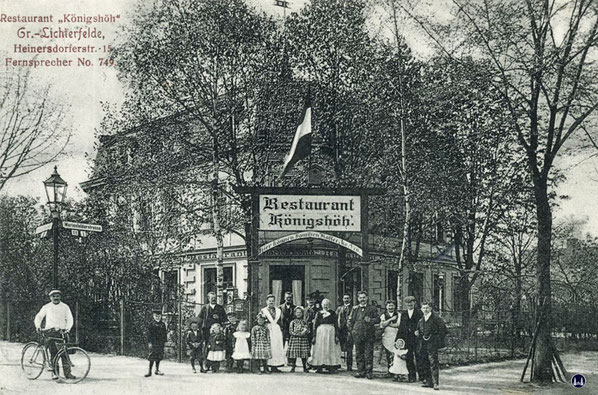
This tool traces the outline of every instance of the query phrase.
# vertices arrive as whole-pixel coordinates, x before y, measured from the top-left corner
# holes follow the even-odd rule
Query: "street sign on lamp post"
[[[66,194],[67,184],[60,176],[57,171],[57,167],[55,165],[53,174],[48,179],[44,181],[44,185],[48,201],[48,205],[52,214],[53,221],[52,225],[53,245],[53,288],[58,290],[58,269],[59,236],[60,218],[60,214]]]

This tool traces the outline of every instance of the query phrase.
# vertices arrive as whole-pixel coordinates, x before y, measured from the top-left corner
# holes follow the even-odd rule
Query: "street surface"
[[[193,374],[189,365],[164,360],[161,365],[164,376],[143,377],[147,370],[147,361],[138,358],[97,354],[90,354],[92,364],[90,373],[84,381],[71,385],[52,382],[49,372],[44,372],[40,378],[34,381],[27,380],[20,370],[20,352],[23,344],[0,342],[0,394],[115,394],[166,394],[170,395],[181,394],[300,394],[304,395],[323,394],[331,395],[364,394],[507,394],[511,395],[535,393],[542,394],[598,394],[598,352],[587,352],[563,355],[564,363],[570,372],[584,374],[587,380],[586,387],[578,389],[566,383],[547,388],[518,382],[525,360],[520,360],[459,367],[440,370],[440,391],[424,388],[418,384],[396,383],[387,378],[376,378],[372,380],[354,378],[343,371],[333,375],[309,373],[287,373],[266,375],[227,373]]]

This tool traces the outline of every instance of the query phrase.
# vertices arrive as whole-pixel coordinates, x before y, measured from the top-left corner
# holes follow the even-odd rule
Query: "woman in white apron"
[[[272,295],[267,295],[267,306],[262,309],[261,311],[268,321],[267,325],[270,335],[272,358],[267,361],[268,366],[270,367],[270,371],[275,372],[281,372],[278,368],[284,366],[285,362],[285,355],[283,345],[283,337],[280,325],[280,323],[282,312],[279,308],[275,306],[275,297]]]
[[[393,362],[395,349],[394,345],[397,335],[400,322],[400,315],[396,310],[396,303],[392,300],[388,300],[386,303],[386,312],[380,316],[380,326],[383,330],[382,339],[382,343],[386,355],[387,363],[389,370]],[[390,371],[389,374],[393,375]]]

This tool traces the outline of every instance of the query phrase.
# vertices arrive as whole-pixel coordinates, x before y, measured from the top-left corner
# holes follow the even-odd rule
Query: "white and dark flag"
[[[282,177],[299,161],[307,157],[311,154],[312,137],[311,120],[311,101],[309,97],[306,100],[301,116],[299,117],[298,124],[291,148],[289,153],[285,159],[282,171],[280,177]]]

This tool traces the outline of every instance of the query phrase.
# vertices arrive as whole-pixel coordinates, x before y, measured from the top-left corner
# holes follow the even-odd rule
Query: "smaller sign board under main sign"
[[[35,233],[37,234],[45,232],[52,229],[53,225],[53,223],[47,223],[36,228]]]
[[[259,229],[263,231],[360,231],[361,200],[359,196],[303,195],[259,195],[259,206],[260,218]]]
[[[72,229],[84,231],[99,232],[103,231],[102,230],[102,226],[100,225],[81,223],[65,221],[63,221],[62,224],[65,229]]]

